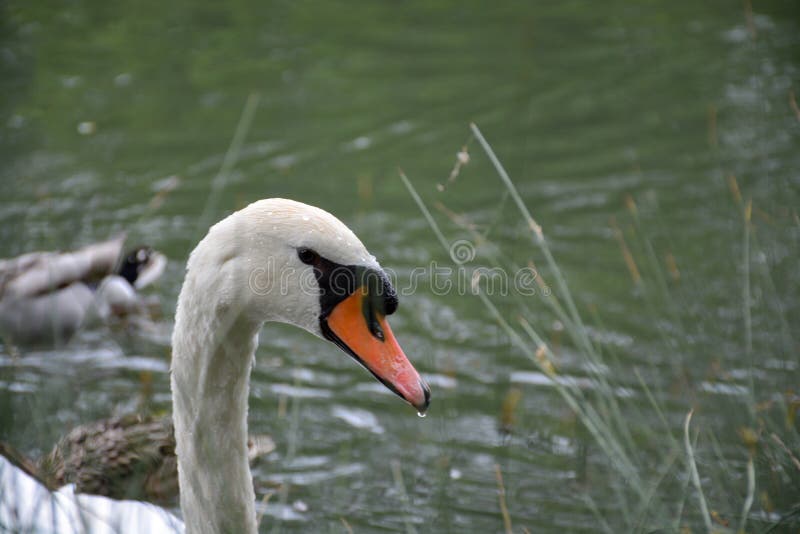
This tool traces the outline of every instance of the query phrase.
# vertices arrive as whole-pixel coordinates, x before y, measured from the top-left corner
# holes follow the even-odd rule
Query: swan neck
[[[182,511],[188,532],[256,532],[255,499],[247,455],[247,416],[250,372],[257,343],[257,335],[261,325],[255,323],[241,310],[222,305],[214,300],[215,291],[194,291],[188,275],[179,299],[173,336],[172,383],[173,409]]]

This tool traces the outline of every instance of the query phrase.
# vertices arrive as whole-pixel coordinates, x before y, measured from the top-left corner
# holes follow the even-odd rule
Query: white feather
[[[0,525],[5,531],[50,534],[114,534],[122,532],[173,533],[185,531],[182,522],[176,517],[165,510],[151,504],[134,501],[120,501],[98,496],[75,494],[70,484],[52,493],[37,481],[0,456]]]

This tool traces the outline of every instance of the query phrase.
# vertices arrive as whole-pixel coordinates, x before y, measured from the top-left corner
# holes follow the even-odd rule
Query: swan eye
[[[304,247],[298,249],[298,257],[303,263],[311,265],[317,262],[319,255],[314,251],[310,249]]]

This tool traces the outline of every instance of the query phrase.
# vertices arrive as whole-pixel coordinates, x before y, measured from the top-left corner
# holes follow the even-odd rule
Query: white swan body
[[[74,493],[71,484],[53,493],[0,455],[0,525],[11,532],[28,532],[40,534],[85,534],[116,534],[120,532],[175,533],[184,531],[182,522],[166,510],[157,506],[136,501],[119,501],[108,498]]]
[[[247,455],[247,407],[250,371],[261,326],[268,321],[291,323],[340,346],[388,387],[423,413],[428,407],[431,392],[401,350],[385,318],[397,308],[397,298],[385,273],[355,235],[342,222],[323,210],[289,200],[272,199],[255,202],[213,226],[191,254],[179,299],[172,342],[173,348],[171,384],[181,503],[187,533],[256,532],[255,498]],[[100,497],[80,498],[75,503],[79,507],[104,500]],[[130,503],[133,507],[142,511],[143,503]]]

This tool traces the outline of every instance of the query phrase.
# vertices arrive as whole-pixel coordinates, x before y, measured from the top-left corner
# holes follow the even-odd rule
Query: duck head
[[[137,290],[141,289],[152,283],[162,275],[166,265],[166,257],[149,246],[137,246],[126,253],[121,259],[116,270],[117,274],[127,280],[130,285]]]

